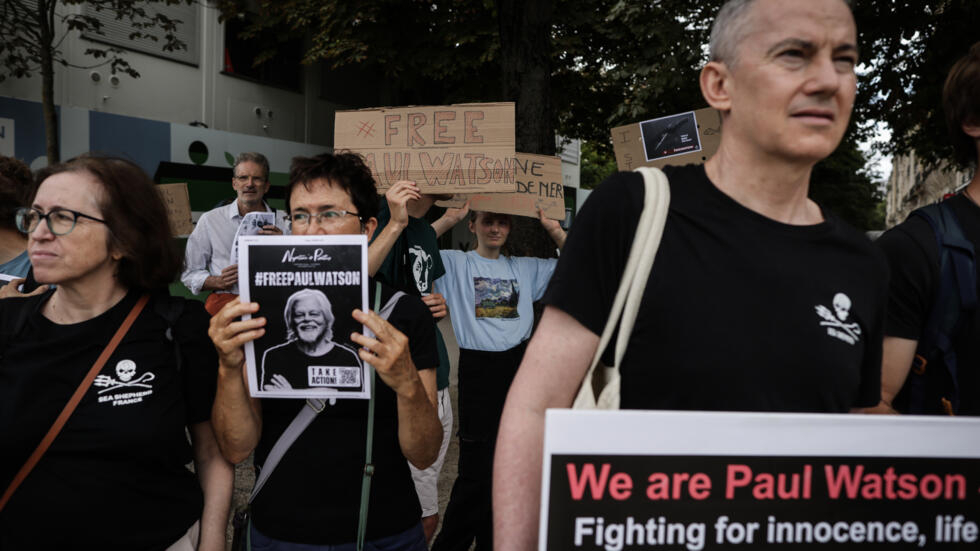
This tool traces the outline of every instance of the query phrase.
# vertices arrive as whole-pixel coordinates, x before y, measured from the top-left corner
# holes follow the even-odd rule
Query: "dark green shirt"
[[[432,293],[435,280],[444,275],[445,270],[441,257],[435,232],[429,223],[423,219],[409,217],[409,221],[375,275],[376,279],[401,291],[417,296],[422,296]],[[441,333],[437,327],[436,335],[439,363],[437,367],[437,388],[441,390],[449,387],[449,359]],[[390,213],[387,203],[382,200],[380,210],[377,217],[378,225],[372,240],[378,236],[390,220]]]

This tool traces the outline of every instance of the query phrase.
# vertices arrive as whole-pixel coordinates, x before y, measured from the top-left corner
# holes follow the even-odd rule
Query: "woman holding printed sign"
[[[165,207],[151,181],[140,168],[125,160],[83,156],[49,169],[29,206],[17,210],[17,227],[28,236],[27,248],[37,281],[58,286],[39,295],[0,300],[0,465],[0,549],[64,549],[87,548],[139,550],[223,550],[234,471],[221,455],[209,420],[217,381],[217,355],[207,336],[208,316],[199,302],[170,297],[166,288],[179,274],[180,263],[173,246]],[[197,475],[185,467],[193,459]]]
[[[459,360],[459,426],[460,446],[459,475],[454,485],[442,528],[433,545],[433,550],[467,550],[475,538],[478,550],[492,548],[491,480],[493,455],[497,429],[508,389],[523,356],[526,341],[530,337],[534,320],[532,303],[542,296],[558,260],[526,257],[513,257],[501,254],[511,230],[511,215],[486,212],[471,212],[468,224],[477,239],[477,247],[474,251],[441,250],[441,256],[447,274],[436,281],[436,290],[445,296],[460,351]],[[460,209],[450,209],[432,225],[439,236],[467,216],[469,203]],[[547,219],[539,208],[540,222],[559,248],[563,246],[566,234],[557,221]]]

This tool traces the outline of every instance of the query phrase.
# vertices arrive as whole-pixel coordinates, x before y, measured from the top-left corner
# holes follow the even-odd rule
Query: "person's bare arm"
[[[898,413],[892,405],[896,396],[903,386],[908,376],[916,351],[918,341],[904,338],[885,336],[883,341],[882,360],[881,401],[876,407],[857,410],[862,413],[893,414]]]
[[[226,305],[211,319],[209,334],[218,352],[219,362],[217,391],[212,412],[212,422],[216,439],[223,455],[229,461],[236,464],[246,459],[258,443],[262,427],[262,422],[260,401],[249,396],[243,349],[244,343],[256,339],[264,334],[265,318],[260,317],[242,321],[237,321],[244,313],[255,314],[258,310],[258,304],[232,301]]]
[[[537,548],[538,525],[545,410],[549,408],[567,408],[571,405],[598,346],[599,337],[562,310],[547,305],[539,326],[529,344],[518,372],[510,388],[502,416],[496,448],[493,478],[494,548],[501,551],[529,551]]]
[[[567,234],[561,226],[559,222],[546,217],[543,210],[539,207],[538,210],[539,220],[542,226],[555,243],[559,249],[563,248]]]
[[[354,309],[354,319],[368,328],[375,334],[374,338],[356,332],[351,335],[351,340],[362,347],[358,352],[360,358],[374,367],[382,381],[396,392],[397,402],[399,443],[403,454],[417,469],[425,469],[437,459],[442,437],[442,428],[437,409],[435,369],[417,371],[411,358],[408,339],[405,335],[373,311],[367,313]]]
[[[399,237],[407,226],[409,221],[407,203],[412,200],[418,200],[422,197],[418,187],[413,181],[397,181],[385,194],[385,198],[388,204],[390,213],[390,220],[377,236],[372,240],[368,250],[368,270],[369,276],[374,276],[381,266]]]
[[[441,237],[446,232],[450,230],[457,224],[466,217],[469,211],[470,202],[468,200],[461,208],[447,208],[443,216],[436,220],[431,225],[435,232],[437,237]]]
[[[432,293],[421,297],[422,301],[429,309],[434,319],[437,321],[445,317],[448,313],[447,305],[445,297],[440,293]]]
[[[203,291],[228,290],[234,288],[238,281],[238,264],[233,264],[224,268],[219,276],[208,276],[203,283],[201,289]]]
[[[225,544],[225,529],[227,524],[234,481],[234,467],[224,459],[218,445],[210,422],[205,421],[191,426],[190,431],[194,455],[195,468],[204,496],[204,505],[200,522],[199,551],[223,551]]]

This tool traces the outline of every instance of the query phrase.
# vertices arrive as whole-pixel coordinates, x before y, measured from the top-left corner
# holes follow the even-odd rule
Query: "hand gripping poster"
[[[370,397],[370,382],[357,352],[358,347],[348,338],[353,331],[364,332],[363,326],[355,321],[351,314],[355,307],[367,311],[367,239],[362,235],[322,236],[258,236],[241,236],[239,247],[239,285],[242,301],[259,303],[257,315],[266,318],[265,335],[245,345],[246,364],[251,396],[262,398],[297,398],[366,399]]]

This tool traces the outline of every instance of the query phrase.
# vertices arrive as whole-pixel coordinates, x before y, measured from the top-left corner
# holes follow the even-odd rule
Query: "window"
[[[198,4],[186,5],[170,5],[153,3],[144,5],[149,16],[159,13],[181,22],[178,26],[176,33],[177,38],[186,45],[186,49],[167,51],[163,49],[163,33],[158,26],[148,29],[148,33],[157,36],[159,40],[139,39],[132,40],[128,37],[134,30],[131,20],[125,17],[117,20],[115,11],[106,9],[98,10],[90,4],[84,4],[83,13],[100,21],[102,25],[102,34],[87,32],[83,34],[83,38],[196,66],[199,62],[199,35],[198,31],[199,9]]]

